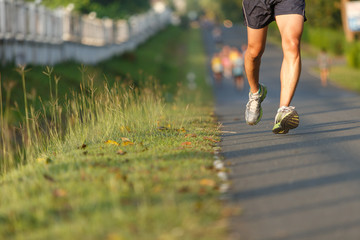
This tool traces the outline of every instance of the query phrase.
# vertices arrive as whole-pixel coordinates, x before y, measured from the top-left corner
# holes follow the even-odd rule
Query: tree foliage
[[[193,10],[202,12],[208,16],[208,17],[219,20],[228,19],[230,19],[234,21],[238,21],[242,19],[242,9],[241,11],[242,0],[187,0],[188,11],[189,10]]]
[[[150,7],[150,1],[138,0],[42,0],[42,4],[51,8],[61,7],[65,7],[72,3],[74,6],[74,10],[83,13],[88,13],[93,11],[96,12],[98,17],[123,18],[125,18],[131,15],[148,10]],[[28,0],[27,1],[33,2],[36,0]]]
[[[312,0],[307,2],[306,13],[308,19],[310,24],[315,27],[330,28],[340,28],[342,25],[340,6],[340,1],[338,0]]]
[[[226,18],[236,22],[243,21],[242,4],[242,0],[221,0],[222,8],[222,9],[225,14]]]
[[[306,1],[306,15],[308,19],[310,24],[315,27],[320,27],[339,28],[342,24],[341,20],[340,5],[340,0],[312,0],[310,1]],[[243,18],[242,9],[242,0],[187,0],[188,4],[188,8],[193,10],[200,9],[209,15],[221,20],[226,18],[236,22],[240,22]]]
[[[82,6],[81,10],[84,14],[93,11],[97,12],[99,17],[110,17],[112,18],[127,17],[136,13],[142,12],[148,10],[150,7],[150,2],[142,0],[89,0],[89,4]]]

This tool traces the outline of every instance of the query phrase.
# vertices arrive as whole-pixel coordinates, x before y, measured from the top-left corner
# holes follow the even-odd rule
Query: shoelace
[[[288,106],[283,106],[279,108],[277,112],[277,114],[275,119],[275,123],[276,123],[281,119],[282,115],[292,111],[293,110],[295,110],[295,107],[291,106],[287,107]]]
[[[286,107],[288,106],[283,106],[279,108],[277,112],[280,113],[278,112],[287,113],[295,109],[296,108],[292,106]]]
[[[261,94],[256,95],[250,94],[250,96],[249,101],[247,105],[248,109],[250,109],[251,112],[256,112],[258,110],[259,106],[259,100],[261,96],[259,95]]]

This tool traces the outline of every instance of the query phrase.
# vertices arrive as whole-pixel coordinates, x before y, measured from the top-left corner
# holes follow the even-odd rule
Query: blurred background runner
[[[327,81],[329,73],[330,68],[331,60],[328,54],[327,53],[326,49],[323,48],[319,54],[318,59],[317,59],[320,71],[320,75],[321,81],[322,86],[325,87],[327,86]]]

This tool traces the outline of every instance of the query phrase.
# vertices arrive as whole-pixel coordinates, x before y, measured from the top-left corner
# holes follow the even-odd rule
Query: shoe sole
[[[263,112],[261,105],[261,104],[264,100],[265,99],[267,94],[267,90],[266,86],[262,85],[261,85],[263,89],[263,95],[261,96],[260,103],[260,113],[258,118],[257,121],[253,123],[247,122],[248,125],[255,125],[260,122],[261,118],[262,118]]]
[[[272,130],[274,134],[287,134],[289,131],[290,130],[298,127],[299,123],[299,117],[297,112],[295,111],[293,111],[284,116],[284,117],[280,122],[274,126],[273,130]]]

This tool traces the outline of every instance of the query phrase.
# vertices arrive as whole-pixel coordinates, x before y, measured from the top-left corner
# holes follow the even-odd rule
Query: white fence
[[[133,49],[170,23],[171,19],[171,14],[170,9],[160,13],[150,10],[143,14],[135,15],[126,20],[99,19],[91,15],[80,15],[72,12],[64,8],[55,10],[50,10],[41,5],[33,3],[24,3],[23,1],[5,0],[0,0],[0,60],[3,65],[9,62],[13,62],[16,64],[29,64],[52,65],[56,63],[68,60],[73,60],[88,64],[93,64],[110,57]]]

